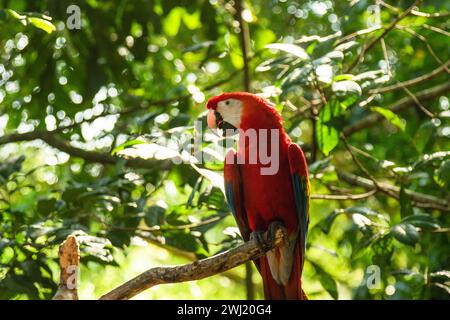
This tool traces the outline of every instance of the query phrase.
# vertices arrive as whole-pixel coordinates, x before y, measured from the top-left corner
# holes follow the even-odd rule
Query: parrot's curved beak
[[[237,133],[238,129],[229,123],[223,120],[222,116],[221,115],[218,111],[210,109],[208,112],[207,117],[207,122],[208,128],[212,129],[214,132],[218,131],[219,135],[224,136],[229,136],[233,135]]]
[[[215,114],[216,112],[217,111],[211,109],[208,111],[207,118],[207,122],[208,128],[213,129],[217,128],[217,119]]]

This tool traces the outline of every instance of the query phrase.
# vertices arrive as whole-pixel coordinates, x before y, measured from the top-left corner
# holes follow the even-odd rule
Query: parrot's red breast
[[[281,116],[272,103],[258,96],[248,93],[226,93],[208,100],[208,127],[228,127],[239,128],[238,151],[230,150],[225,159],[224,176],[227,199],[244,240],[248,240],[252,232],[267,230],[271,222],[280,221],[286,227],[289,239],[288,243],[269,252],[255,263],[263,279],[265,295],[267,299],[306,299],[301,286],[301,275],[303,266],[309,220],[309,187],[307,167],[304,155],[300,147],[294,144],[283,129]],[[267,159],[271,159],[273,163],[268,163]],[[273,170],[267,170],[270,166]]]

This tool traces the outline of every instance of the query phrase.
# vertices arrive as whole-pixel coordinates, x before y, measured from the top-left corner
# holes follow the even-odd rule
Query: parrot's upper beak
[[[228,136],[233,135],[237,133],[237,128],[232,125],[229,123],[224,121],[221,115],[218,111],[211,109],[208,111],[207,118],[207,122],[208,128],[213,129],[215,132],[217,128],[218,130],[216,131],[221,131],[221,136]]]
[[[210,129],[214,129],[218,127],[219,126],[218,122],[218,118],[216,115],[217,113],[220,117],[220,114],[216,111],[212,109],[211,108],[208,112],[207,117],[207,124]]]

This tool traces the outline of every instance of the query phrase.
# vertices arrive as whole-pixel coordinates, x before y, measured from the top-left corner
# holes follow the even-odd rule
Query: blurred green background
[[[246,90],[261,93],[275,102],[285,121],[285,128],[307,155],[312,187],[311,220],[303,278],[304,288],[310,299],[448,299],[450,295],[450,155],[449,2],[436,0],[416,1],[297,1],[283,0],[255,1],[185,0],[50,1],[0,0],[0,299],[49,299],[54,295],[59,281],[58,246],[70,234],[76,235],[81,245],[80,299],[94,299],[150,267],[179,264],[210,256],[239,244],[241,240],[221,190],[222,141],[204,129],[200,153],[207,161],[193,165],[192,136],[196,119],[204,125],[205,100],[221,92]],[[255,268],[239,267],[222,274],[196,282],[157,286],[135,297],[141,299],[263,299],[261,280]]]

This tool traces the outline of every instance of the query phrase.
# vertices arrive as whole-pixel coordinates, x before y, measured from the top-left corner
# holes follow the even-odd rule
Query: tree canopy
[[[68,235],[75,235],[80,243],[82,269],[80,298],[96,298],[143,270],[141,265],[174,264],[212,256],[236,246],[242,241],[222,191],[223,141],[205,129],[205,100],[227,90],[260,93],[275,103],[282,116],[287,133],[306,153],[311,181],[310,227],[303,280],[305,291],[311,299],[448,299],[450,295],[450,74],[449,2],[434,0],[369,1],[213,0],[123,0],[49,1],[0,0],[0,299],[51,299],[59,283],[58,247]],[[195,283],[160,287],[146,298],[262,298],[261,282],[251,264]],[[200,149],[193,148],[197,136],[202,135]]]

